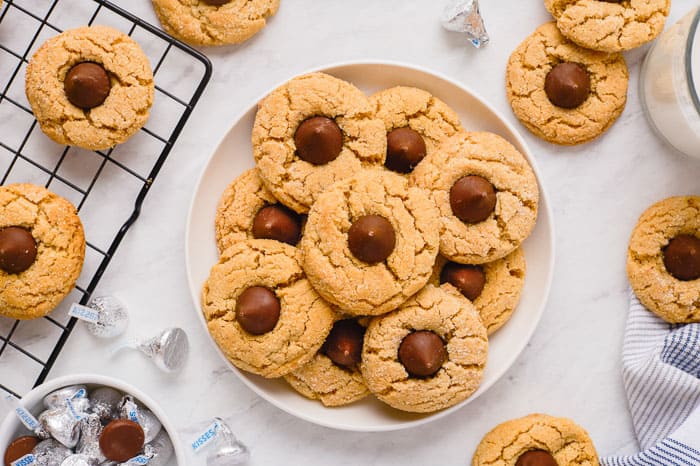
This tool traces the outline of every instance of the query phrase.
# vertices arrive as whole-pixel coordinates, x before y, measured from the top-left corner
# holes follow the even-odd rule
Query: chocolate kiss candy
[[[18,274],[26,270],[35,262],[37,254],[37,247],[36,242],[32,235],[27,229],[15,226],[11,226],[0,229],[0,268],[6,272],[12,274]]]
[[[97,323],[87,322],[85,324],[88,331],[93,335],[100,338],[112,338],[123,334],[127,329],[129,322],[129,317],[126,306],[119,300],[112,296],[100,296],[92,299],[87,305],[92,309],[98,311],[99,316]]]
[[[516,463],[516,466],[558,466],[558,464],[554,458],[549,452],[542,450],[532,450],[525,453],[519,457]]]
[[[118,416],[119,405],[123,397],[122,393],[110,387],[101,387],[94,390],[90,394],[91,408],[91,412],[99,416],[102,422],[107,422]]]
[[[565,62],[558,64],[551,69],[547,75],[545,81],[545,91],[552,104],[559,107],[569,109],[578,107],[587,99],[590,93],[590,77],[585,69],[580,65],[576,63]]]
[[[79,454],[73,454],[68,457],[61,462],[59,466],[96,466],[97,462],[92,458],[87,455]]]
[[[109,94],[111,89],[111,84],[109,76],[103,66],[96,63],[84,62],[76,65],[71,68],[66,75],[64,81],[64,91],[69,101],[75,106],[86,110],[99,106],[105,101]]]
[[[664,250],[664,255],[663,259],[665,267],[670,274],[679,280],[688,281],[700,278],[700,238],[689,235],[679,235],[671,240]]]
[[[387,135],[387,153],[385,165],[390,170],[404,174],[412,172],[415,167],[426,155],[426,146],[423,137],[416,131],[408,127],[402,127],[390,131]]]
[[[287,243],[294,246],[298,243],[301,235],[301,220],[299,215],[281,204],[279,205],[271,205],[264,207],[258,211],[254,218],[252,230],[254,237],[258,239],[271,239]]]
[[[477,175],[470,175],[460,178],[455,182],[450,190],[450,202],[451,208],[456,217],[466,223],[475,224],[487,219],[495,209],[497,198],[496,192],[493,186],[489,181],[482,177]]]
[[[80,431],[79,421],[70,411],[66,406],[61,408],[55,408],[42,412],[38,419],[43,428],[56,440],[68,448],[74,448],[78,442]]]
[[[106,461],[106,458],[102,452],[99,445],[99,438],[103,428],[100,418],[97,414],[90,414],[80,419],[80,438],[76,448],[76,453],[83,455],[96,460],[100,463]]]
[[[152,412],[143,406],[137,403],[131,395],[125,395],[122,399],[119,405],[119,417],[122,419],[128,419],[138,423],[144,429],[145,442],[148,443],[152,441],[160,431],[162,426],[160,422]]]
[[[35,462],[37,466],[57,466],[61,464],[63,460],[71,455],[72,451],[53,439],[48,439],[39,443],[34,449],[32,453],[35,457]]]
[[[343,142],[343,135],[341,130],[334,120],[326,117],[317,116],[308,119],[301,123],[295,132],[294,139],[297,151],[296,152],[301,159],[315,165],[322,165],[330,162],[336,159],[341,153]]]
[[[346,319],[335,323],[324,343],[322,350],[334,363],[341,366],[350,367],[360,363],[365,329],[353,319]]]
[[[220,6],[228,3],[232,0],[205,0],[203,1],[209,5],[216,6]]]
[[[147,466],[167,466],[174,452],[174,448],[168,435],[164,429],[161,429],[157,436],[150,443],[145,446],[145,454],[152,454],[152,457]]]
[[[136,349],[151,359],[157,367],[166,372],[172,373],[181,370],[187,360],[189,352],[189,344],[186,332],[180,328],[171,328],[163,331],[159,335],[139,343],[135,343],[131,341],[125,342],[118,345],[112,350],[112,354],[126,348]]]
[[[486,278],[482,267],[477,265],[472,265],[460,264],[452,262],[447,262],[443,268],[440,275],[440,283],[449,283],[455,287],[463,296],[472,301],[479,297],[484,289]]]
[[[219,423],[219,428],[217,432],[217,438],[214,443],[215,449],[207,455],[207,466],[230,466],[247,462],[250,457],[250,453],[247,447],[238,440],[229,427],[222,419],[218,417],[214,419]]]
[[[373,264],[381,262],[388,258],[394,250],[396,243],[396,236],[395,231],[391,223],[383,217],[378,215],[364,215],[353,222],[347,233],[348,241],[348,246],[352,254],[358,259],[369,264]]]
[[[273,330],[279,321],[281,306],[280,301],[272,290],[259,286],[253,286],[244,290],[239,296],[236,303],[235,310],[236,320],[243,329],[247,332],[254,335],[261,335]]]
[[[443,341],[438,335],[431,331],[422,330],[413,332],[405,337],[400,344],[398,354],[399,360],[411,376],[416,377],[426,377],[434,375],[442,366],[447,359],[447,352]]]
[[[63,408],[67,406],[67,400],[70,400],[73,408],[77,413],[88,413],[90,402],[87,396],[87,388],[83,385],[73,385],[59,389],[45,396],[43,400],[44,406],[48,409],[59,408]]]
[[[489,37],[485,28],[482,16],[481,16],[477,0],[453,0],[448,3],[443,12],[441,19],[442,27],[449,31],[464,33],[468,40],[475,48],[479,48],[485,45],[489,42]]]

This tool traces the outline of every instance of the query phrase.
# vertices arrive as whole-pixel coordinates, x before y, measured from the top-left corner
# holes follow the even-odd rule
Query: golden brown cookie
[[[361,91],[349,83],[324,73],[314,73],[294,78],[274,91],[260,103],[253,128],[252,139],[254,156],[261,178],[270,192],[285,205],[300,213],[306,213],[318,195],[334,182],[347,178],[363,168],[384,163],[386,148],[386,135],[383,122],[375,118],[368,100]],[[321,160],[315,159],[313,163],[301,158],[295,140],[299,134],[298,129],[316,117],[324,119],[327,127],[311,129],[310,132],[327,130],[338,132],[328,136],[333,138],[328,144],[339,150]],[[318,147],[310,142],[309,147]]]
[[[587,432],[570,419],[553,417],[543,414],[532,414],[521,418],[507,421],[497,426],[486,435],[478,446],[472,460],[472,466],[514,466],[522,455],[540,455],[548,457],[550,462],[553,457],[557,465],[598,466],[599,462],[595,448]],[[551,464],[531,457],[529,464]]]
[[[320,196],[310,211],[301,242],[304,270],[316,290],[327,300],[351,315],[378,315],[394,309],[423,287],[431,276],[438,248],[438,211],[424,190],[408,186],[405,177],[382,169],[360,171],[350,178],[335,184]],[[350,235],[368,216],[383,218],[389,225],[387,234],[395,235],[395,246],[384,251],[389,256],[374,263],[358,258],[357,251],[351,251],[350,241],[361,236]],[[365,238],[361,244],[372,245],[372,241]]]
[[[428,286],[395,311],[372,320],[367,330],[363,351],[361,369],[368,387],[380,400],[397,409],[413,412],[434,412],[457,404],[471,396],[480,385],[487,358],[488,346],[486,330],[472,304],[451,288]],[[432,332],[442,340],[446,353],[446,360],[433,376],[426,377],[415,377],[410,375],[399,356],[404,340],[410,335],[419,331]]]
[[[220,199],[215,220],[215,229],[218,249],[220,253],[238,241],[249,239],[275,239],[294,245],[298,243],[303,225],[303,217],[278,203],[274,196],[264,187],[256,169],[251,169],[246,171],[234,180],[226,189]]]
[[[606,131],[620,115],[625,107],[628,82],[628,70],[623,54],[610,54],[591,51],[574,44],[562,35],[553,21],[542,25],[519,45],[510,57],[506,72],[506,90],[509,102],[516,116],[529,130],[542,139],[556,144],[573,145],[590,141]],[[590,82],[590,92],[583,102],[572,108],[565,108],[552,104],[545,90],[545,81],[550,71],[559,63],[576,63],[584,68]]]
[[[388,138],[386,167],[400,173],[410,173],[419,162],[418,157],[432,153],[444,140],[462,129],[459,118],[455,111],[425,90],[411,87],[399,86],[380,91],[370,97],[370,102],[374,110],[375,115],[384,122]],[[415,132],[407,136],[400,133],[409,129]],[[420,145],[423,150],[419,151],[413,146]],[[419,141],[414,142],[411,136]]]
[[[520,247],[505,257],[498,260],[480,265],[464,265],[448,261],[444,257],[439,256],[430,282],[435,285],[453,286],[452,281],[456,290],[461,291],[464,296],[471,301],[478,312],[482,321],[490,335],[503,326],[511,317],[518,304],[525,279],[526,269],[525,251]],[[471,293],[478,295],[472,299],[466,295]],[[464,269],[468,273],[461,273]]]
[[[594,50],[611,53],[630,50],[654,39],[663,30],[670,8],[670,0],[654,0],[636,1],[626,0],[615,2],[600,0],[544,0],[545,6],[557,21],[557,26],[564,36],[583,47]]]
[[[532,232],[537,218],[539,194],[537,182],[533,170],[523,155],[502,137],[486,132],[461,132],[447,140],[417,167],[410,177],[411,183],[428,191],[440,212],[440,253],[451,261],[468,264],[479,264],[493,261],[505,256],[517,248]],[[482,221],[475,223],[466,223],[455,215],[451,201],[451,193],[456,183],[466,176],[478,176],[490,183],[495,191],[495,205],[493,211]]]
[[[72,145],[94,150],[106,149],[125,141],[141,128],[147,120],[154,95],[154,85],[152,72],[148,59],[135,41],[125,34],[107,26],[92,26],[68,30],[46,41],[34,55],[27,66],[26,77],[26,94],[42,131],[59,144]],[[86,63],[97,64],[105,70],[106,99],[101,103],[89,108],[78,107],[69,99],[65,89],[66,78],[76,65]],[[86,76],[82,80],[92,80],[95,76]]]
[[[313,289],[304,275],[298,260],[298,249],[278,241],[253,239],[238,242],[223,252],[218,263],[212,269],[209,277],[202,290],[202,308],[211,335],[229,360],[238,368],[270,378],[282,376],[302,366],[311,360],[321,346],[336,317],[332,309]],[[270,300],[265,296],[250,295],[261,288],[272,294],[272,300],[278,303],[278,319],[270,318],[270,314],[250,314],[270,308]],[[262,322],[271,324],[266,328],[257,328],[254,333],[248,330]]]
[[[32,319],[44,316],[54,309],[74,287],[82,268],[85,252],[85,238],[82,224],[75,208],[71,203],[42,187],[29,184],[0,185],[0,237],[10,227],[19,227],[24,232],[28,232],[36,244],[36,255],[34,260],[27,263],[28,268],[18,273],[10,273],[0,265],[0,315],[17,319]],[[10,254],[16,240],[6,242],[0,240],[0,256]],[[28,249],[23,247],[23,253]],[[0,258],[0,264],[5,262]]]
[[[266,24],[266,20],[277,12],[279,5],[279,0],[161,0],[153,0],[154,9],[164,30],[178,39],[193,45],[211,46],[242,43],[247,40],[261,30]]]
[[[366,386],[359,368],[361,357],[364,329],[368,323],[361,319],[344,319],[336,322],[321,349],[308,364],[286,375],[285,380],[298,392],[309,399],[318,400],[325,406],[340,406],[349,404],[364,398],[370,393]]]
[[[700,238],[700,196],[679,196],[663,200],[649,207],[641,216],[630,238],[627,257],[627,272],[630,283],[637,297],[644,306],[667,322],[674,323],[700,322],[700,278],[698,264],[700,260],[700,248],[696,245]],[[671,243],[679,244],[674,239],[687,234],[686,242],[691,242],[691,246],[686,246],[685,257],[678,262],[678,254],[673,251],[669,251]],[[681,275],[674,269],[678,267],[685,268],[685,275]],[[675,254],[677,263],[667,263]],[[671,272],[675,272],[680,278],[675,277]],[[692,237],[696,243],[694,248]]]

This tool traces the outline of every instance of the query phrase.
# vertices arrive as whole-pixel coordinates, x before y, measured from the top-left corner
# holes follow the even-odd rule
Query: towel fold
[[[623,350],[623,381],[637,439],[642,450],[639,454],[631,456],[602,458],[601,463],[607,466],[662,466],[681,465],[700,466],[700,324],[671,325],[656,316],[642,305],[630,291],[630,308],[625,332]]]

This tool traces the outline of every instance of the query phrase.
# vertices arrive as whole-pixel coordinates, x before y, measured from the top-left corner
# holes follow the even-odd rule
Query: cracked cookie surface
[[[675,236],[683,234],[700,237],[700,196],[679,196],[663,200],[649,207],[641,216],[630,238],[627,257],[627,272],[630,283],[637,297],[644,306],[667,322],[676,323],[700,322],[700,279],[685,281],[677,279],[668,272],[664,264],[664,249]]]
[[[253,168],[246,171],[234,180],[226,189],[220,199],[217,209],[215,220],[215,230],[218,249],[220,253],[238,241],[254,238],[252,233],[254,219],[257,212],[265,206],[277,204],[277,200],[264,186],[258,174],[257,170]]]
[[[583,47],[594,50],[611,53],[629,50],[640,46],[654,39],[663,30],[670,8],[670,0],[623,0],[619,2],[608,2],[600,0],[545,0],[545,6],[557,21],[557,26],[564,36]]]
[[[387,133],[398,128],[408,127],[420,134],[426,145],[426,155],[431,153],[446,139],[462,129],[461,123],[456,112],[443,102],[424,90],[405,86],[397,86],[376,93],[369,98],[374,111],[375,116],[383,121]]]
[[[164,30],[176,38],[193,45],[211,46],[241,43],[248,39],[265,27],[267,19],[275,14],[279,7],[279,0],[232,0],[220,6],[209,5],[203,0],[153,0],[154,9]]]
[[[479,264],[493,261],[505,256],[517,248],[532,232],[537,218],[539,194],[537,182],[533,170],[523,155],[502,137],[486,132],[461,132],[448,139],[416,168],[410,178],[411,183],[428,191],[440,212],[440,253],[451,261],[468,264]],[[496,204],[494,212],[487,218],[479,223],[467,224],[454,215],[450,202],[450,190],[456,181],[467,175],[478,175],[489,181],[496,189]]]
[[[499,329],[510,319],[518,304],[525,279],[526,269],[525,254],[521,246],[505,257],[492,262],[481,264],[485,277],[485,283],[481,294],[471,302],[478,312],[482,321],[490,335]],[[440,273],[448,260],[441,256],[437,260],[433,275],[429,283],[440,286]],[[448,282],[442,286],[453,287]]]
[[[28,100],[43,132],[59,144],[72,145],[92,150],[106,149],[125,141],[140,129],[147,121],[154,94],[154,85],[152,72],[148,59],[135,41],[125,34],[107,26],[89,26],[66,31],[48,40],[38,49],[27,66],[25,87]],[[86,110],[75,106],[67,98],[64,89],[64,79],[72,67],[80,62],[92,62],[102,65],[110,76],[111,88],[105,101],[99,106]]]
[[[508,99],[515,115],[533,134],[549,142],[564,145],[574,145],[590,141],[605,132],[621,114],[625,106],[629,74],[623,54],[609,54],[585,49],[566,39],[559,31],[554,21],[542,25],[519,45],[510,57],[506,72],[506,90]],[[545,79],[551,68],[562,62],[578,63],[586,69],[590,78],[590,95],[580,106],[570,109],[558,107],[551,103],[545,91]]]
[[[412,412],[432,412],[450,407],[466,399],[474,393],[480,385],[487,358],[488,346],[486,330],[472,304],[452,288],[428,286],[393,312],[372,320],[367,330],[363,349],[361,369],[369,389],[380,400],[397,409]],[[412,378],[398,359],[399,348],[404,338],[411,333],[420,329],[435,332],[446,343],[447,359],[435,375],[428,378]]]
[[[218,262],[212,269],[202,291],[202,309],[211,335],[229,360],[238,368],[269,378],[280,377],[302,366],[311,360],[323,343],[331,328],[336,317],[335,312],[314,290],[304,275],[298,260],[298,250],[292,246],[276,241],[255,239],[238,242],[223,252]],[[261,286],[273,291],[280,302],[280,317],[272,331],[260,335],[254,335],[244,331],[236,319],[236,301],[243,291],[254,286]]]
[[[370,393],[364,382],[361,372],[356,368],[352,369],[342,368],[335,364],[326,356],[319,351],[309,363],[285,376],[285,380],[298,392],[309,399],[318,400],[325,406],[329,407],[346,405],[364,398]]]
[[[253,154],[261,177],[265,185],[283,204],[300,213],[306,213],[319,194],[335,182],[349,177],[363,168],[384,163],[386,148],[386,132],[382,121],[375,118],[368,100],[362,92],[350,83],[323,73],[313,73],[294,78],[274,91],[259,104],[252,133]],[[342,150],[336,159],[321,165],[314,165],[297,157],[294,137],[298,126],[305,120],[315,116],[324,116],[334,120],[343,134]]]
[[[406,179],[400,175],[381,169],[369,169],[356,173],[353,177],[335,184],[320,196],[310,211],[301,242],[304,270],[316,290],[327,300],[351,315],[378,315],[394,309],[422,288],[430,278],[438,250],[438,211],[424,190],[408,186]],[[390,222],[396,234],[396,243],[392,252],[385,260],[375,264],[369,264],[356,258],[348,247],[348,231],[355,220],[364,215],[380,215]]]
[[[37,254],[34,263],[26,270],[18,274],[10,274],[0,269],[0,315],[17,319],[32,319],[44,316],[54,309],[73,288],[82,268],[85,252],[85,238],[82,224],[75,208],[71,203],[42,187],[29,184],[16,184],[0,187],[0,229],[13,226],[21,227],[30,231],[37,244]]]
[[[599,466],[599,460],[594,446],[587,432],[582,428],[569,419],[555,417],[543,414],[532,414],[521,418],[507,421],[497,426],[483,437],[475,452],[472,461],[472,466],[514,466],[520,456],[529,451],[540,450],[550,453],[560,466]]]

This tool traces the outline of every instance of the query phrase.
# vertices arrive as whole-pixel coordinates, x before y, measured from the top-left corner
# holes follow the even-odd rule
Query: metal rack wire
[[[87,303],[128,230],[138,217],[144,200],[211,76],[211,63],[204,55],[175,40],[163,32],[106,0],[5,0],[0,15],[0,183],[29,182],[42,185],[73,202],[78,209],[85,228],[87,243],[85,264],[76,288],[50,316],[32,321],[18,321],[0,317],[0,390],[19,396],[44,381],[77,322],[66,314],[71,302]],[[107,24],[128,33],[141,45],[153,65],[156,93],[150,118],[145,127],[126,143],[105,151],[94,152],[55,144],[42,134],[24,94],[24,72],[28,60],[43,41],[67,29],[88,24]],[[106,200],[120,199],[117,207],[108,212],[99,207]]]

